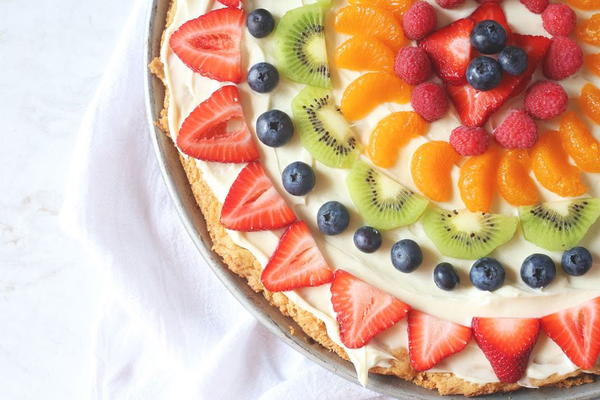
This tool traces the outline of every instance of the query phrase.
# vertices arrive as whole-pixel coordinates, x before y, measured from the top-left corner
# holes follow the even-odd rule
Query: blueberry
[[[380,232],[376,229],[372,227],[368,226],[363,226],[356,231],[353,238],[354,243],[357,248],[362,251],[366,253],[372,253],[379,249],[382,243],[382,237]]]
[[[420,266],[423,260],[423,254],[418,244],[412,240],[408,239],[403,239],[394,244],[391,250],[391,258],[393,266],[397,269],[403,272],[408,273],[412,272]]]
[[[580,276],[584,274],[589,271],[592,266],[592,256],[586,248],[582,247],[576,247],[571,249],[564,252],[562,257],[561,264],[564,271],[568,274],[574,276]]]
[[[495,54],[501,51],[507,43],[507,32],[500,24],[492,20],[485,20],[478,23],[472,31],[470,37],[471,44],[480,52],[483,54]]]
[[[528,65],[528,56],[526,52],[521,48],[514,46],[507,46],[499,53],[498,61],[502,69],[507,73],[511,75],[520,75],[527,69]]]
[[[466,76],[467,80],[471,86],[478,90],[485,91],[490,90],[498,86],[502,78],[502,72],[500,64],[495,59],[485,56],[480,56],[473,59],[468,66]]]
[[[496,260],[487,256],[476,261],[472,266],[470,272],[470,280],[474,286],[481,290],[493,291],[502,286],[505,278],[505,271],[502,265]]]
[[[298,161],[290,164],[283,170],[282,177],[283,185],[287,192],[293,195],[302,196],[306,194],[312,190],[315,184],[315,175],[311,167],[303,162]]]
[[[249,13],[246,21],[248,30],[252,36],[257,38],[261,38],[265,37],[270,34],[273,30],[275,26],[275,21],[271,13],[264,9],[256,9]]]
[[[336,235],[344,231],[348,227],[350,216],[345,206],[337,201],[329,201],[321,206],[317,214],[317,221],[319,229],[321,232],[327,235]]]
[[[256,132],[260,141],[266,145],[272,147],[279,147],[287,143],[292,137],[294,130],[293,122],[287,114],[279,110],[269,110],[258,117],[256,124]]]
[[[454,268],[451,264],[445,262],[437,265],[434,270],[433,275],[434,282],[440,289],[448,291],[454,289],[458,285],[460,281],[459,277]]]
[[[520,274],[523,281],[529,286],[533,288],[541,288],[547,286],[554,278],[556,274],[556,269],[554,261],[549,256],[542,254],[534,254],[527,257],[522,264]]]
[[[250,88],[259,93],[266,93],[272,91],[277,85],[279,81],[279,74],[277,69],[272,65],[265,62],[260,62],[251,67],[247,78]]]

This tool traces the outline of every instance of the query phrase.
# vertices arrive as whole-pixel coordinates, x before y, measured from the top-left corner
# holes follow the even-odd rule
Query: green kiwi
[[[450,211],[438,208],[433,208],[425,212],[422,221],[425,232],[442,254],[459,259],[477,259],[485,256],[501,245],[509,241],[514,236],[518,223],[518,218],[504,215],[476,212],[471,212],[467,210],[454,210]]]
[[[351,199],[361,215],[370,226],[383,230],[396,228],[414,223],[421,215],[427,207],[429,201],[393,180],[362,161],[356,161],[347,177],[347,184]]]
[[[331,84],[326,45],[324,21],[326,12],[329,6],[329,2],[321,1],[316,3],[290,10],[280,20],[275,33],[277,65],[279,72],[290,80],[322,88],[330,88]]]
[[[583,198],[579,199],[539,204],[534,206],[520,207],[519,212],[524,237],[529,241],[545,249],[552,251],[561,251],[566,250],[577,245],[600,215],[600,198]]]
[[[307,86],[292,100],[292,109],[294,120],[294,124],[303,145],[315,159],[328,166],[338,168],[350,168],[358,156],[360,151],[358,141],[350,126],[334,103],[332,93],[328,90]]]

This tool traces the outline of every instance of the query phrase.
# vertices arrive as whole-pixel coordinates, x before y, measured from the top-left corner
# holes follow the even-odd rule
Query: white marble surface
[[[63,190],[78,126],[86,106],[93,94],[124,23],[129,5],[129,0],[0,0],[0,114],[3,118],[0,133],[0,180],[2,187],[0,196],[0,399],[85,399],[90,397],[91,373],[89,366],[91,351],[93,318],[102,286],[79,247],[60,230],[58,214],[63,198]]]

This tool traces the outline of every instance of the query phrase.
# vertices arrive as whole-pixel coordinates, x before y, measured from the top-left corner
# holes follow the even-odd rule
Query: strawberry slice
[[[478,91],[468,84],[460,86],[455,86],[447,85],[447,91],[449,96],[453,102],[463,124],[470,127],[482,126],[492,114],[500,108],[509,98],[517,95],[527,87],[535,70],[545,54],[550,43],[550,39],[540,36],[520,35],[514,33],[512,42],[516,45],[523,48],[528,53],[528,67],[523,74],[516,76],[504,74],[501,84],[497,87],[488,91]]]
[[[339,324],[341,341],[348,348],[359,348],[364,346],[377,334],[389,328],[405,317],[411,307],[383,291],[368,284],[343,270],[337,270],[334,275],[334,279],[331,286],[333,308],[337,315],[337,320]]]
[[[241,2],[240,0],[218,0],[220,3],[229,7],[239,7]]]
[[[275,188],[259,162],[254,162],[247,165],[240,173],[232,185],[222,207],[220,221],[228,229],[245,232],[278,229],[289,225],[295,221],[295,215]]]
[[[449,25],[431,34],[417,44],[424,49],[428,54],[436,71],[442,80],[450,85],[461,85],[466,83],[466,71],[471,58],[472,49],[470,41],[470,35],[475,23],[470,18],[465,18],[456,21]]]
[[[262,273],[261,280],[264,286],[272,292],[287,291],[305,287],[317,286],[333,281],[333,272],[322,255],[306,223],[302,221],[297,221],[288,228],[281,238],[277,248]]]
[[[473,335],[477,343],[490,363],[496,375],[501,382],[510,383],[516,382],[521,378],[527,367],[529,356],[537,340],[540,327],[540,319],[502,318],[476,318],[472,320]]]
[[[558,344],[571,361],[579,367],[587,370],[592,369],[600,352],[600,297],[585,303],[542,318],[542,326],[545,332],[552,340]]]
[[[410,361],[413,368],[418,371],[425,371],[435,366],[442,360],[451,355],[461,351],[467,344],[471,337],[471,329],[467,327],[448,321],[440,319],[416,310],[410,310],[408,317],[408,329],[409,351]]]
[[[194,71],[204,76],[220,81],[227,81],[237,83],[241,82],[241,53],[240,46],[242,35],[242,29],[245,17],[243,10],[232,8],[222,8],[188,21],[172,34],[169,43],[171,48],[184,64]]]
[[[486,20],[491,20],[495,21],[504,27],[507,33],[507,37],[510,41],[512,31],[509,26],[505,14],[498,2],[484,2],[468,17],[474,21],[475,25],[480,22]]]
[[[245,122],[238,91],[235,86],[229,85],[221,88],[214,92],[211,97],[196,107],[184,121],[177,136],[176,142],[182,152],[194,158],[207,161],[238,163],[253,161],[259,159],[259,152],[252,136]]]

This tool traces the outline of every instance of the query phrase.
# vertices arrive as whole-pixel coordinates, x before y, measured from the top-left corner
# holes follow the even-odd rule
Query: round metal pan
[[[195,201],[173,142],[155,124],[163,107],[164,88],[161,82],[146,69],[146,102],[150,134],[165,182],[183,223],[200,254],[215,274],[236,299],[270,331],[290,346],[312,360],[334,373],[354,383],[358,384],[354,368],[351,364],[321,346],[306,335],[292,319],[284,316],[275,308],[270,305],[262,295],[251,290],[244,280],[231,272],[211,250],[211,240],[202,214]],[[509,394],[498,394],[484,397],[488,399],[557,400],[572,399],[583,400],[600,399],[600,382],[567,389],[547,388],[536,390],[523,390]],[[441,398],[436,392],[424,389],[398,378],[371,374],[369,378],[368,388],[377,392],[402,399],[432,400]],[[147,18],[147,38],[144,65],[148,65],[153,58],[159,55],[161,36],[164,29],[169,0],[153,0]],[[461,396],[449,396],[444,399],[465,399]],[[294,327],[295,335],[290,334],[289,326]]]

